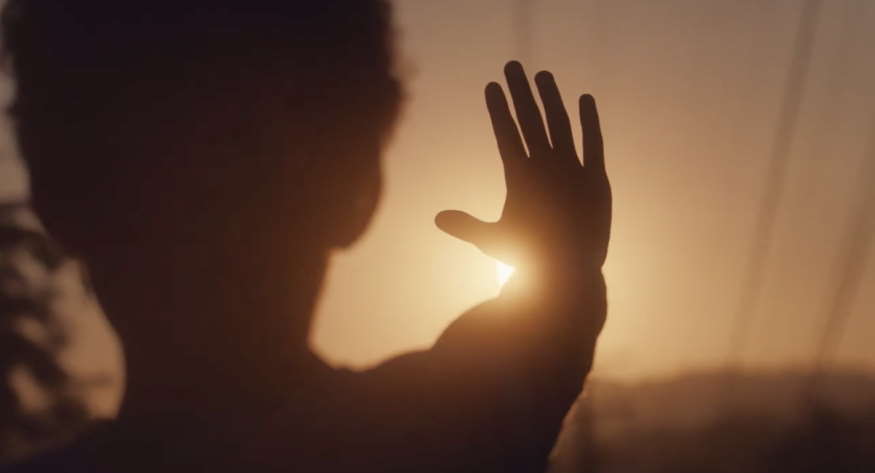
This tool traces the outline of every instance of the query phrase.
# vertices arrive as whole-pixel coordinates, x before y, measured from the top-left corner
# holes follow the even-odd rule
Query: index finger
[[[504,93],[501,87],[498,83],[492,82],[487,85],[485,91],[485,95],[487,106],[501,157],[503,161],[516,160],[525,158],[525,150],[516,125],[510,112],[508,103]]]

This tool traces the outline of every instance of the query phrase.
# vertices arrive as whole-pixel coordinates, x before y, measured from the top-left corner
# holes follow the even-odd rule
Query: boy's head
[[[392,71],[392,54],[388,7],[382,0],[324,0],[308,2],[204,0],[139,2],[106,0],[9,0],[3,14],[4,45],[18,86],[11,110],[22,155],[30,172],[33,204],[50,232],[66,246],[90,259],[99,258],[105,245],[171,244],[269,232],[327,249],[354,242],[371,217],[380,189],[379,154],[396,115],[401,93]]]

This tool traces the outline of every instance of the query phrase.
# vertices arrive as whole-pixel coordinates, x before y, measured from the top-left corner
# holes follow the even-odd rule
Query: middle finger
[[[517,119],[531,157],[542,156],[548,152],[550,148],[541,114],[535,101],[528,81],[521,64],[516,61],[510,61],[505,68],[505,73],[511,95],[513,99]]]

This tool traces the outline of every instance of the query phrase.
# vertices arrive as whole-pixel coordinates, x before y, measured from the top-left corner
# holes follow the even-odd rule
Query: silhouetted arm
[[[366,373],[369,396],[364,408],[371,420],[364,423],[376,426],[356,438],[365,437],[375,445],[371,450],[388,464],[420,472],[532,473],[544,471],[564,417],[579,394],[592,363],[595,343],[605,312],[605,286],[599,273],[577,279],[575,289],[551,290],[537,296],[521,288],[508,287],[500,297],[482,304],[468,312],[453,323],[431,350],[398,357]]]
[[[586,94],[580,98],[584,162],[579,161],[575,149],[570,124],[552,75],[543,71],[535,76],[549,125],[546,129],[520,64],[508,63],[505,72],[521,130],[516,125],[500,85],[491,82],[486,89],[486,99],[505,170],[508,195],[500,221],[487,224],[459,211],[442,212],[436,220],[440,228],[477,246],[486,253],[517,267],[517,272],[499,297],[470,310],[451,325],[431,350],[401,357],[371,371],[371,376],[395,381],[406,397],[418,399],[415,405],[386,407],[397,418],[409,418],[403,424],[419,449],[421,458],[429,458],[427,471],[542,471],[561,426],[562,419],[578,395],[592,363],[596,340],[606,318],[605,284],[601,272],[607,250],[611,216],[611,194],[604,166],[602,141],[594,100]]]

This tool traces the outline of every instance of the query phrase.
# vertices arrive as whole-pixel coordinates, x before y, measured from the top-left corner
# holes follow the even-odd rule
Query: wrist
[[[538,264],[528,264],[518,267],[503,289],[512,292],[522,292],[537,294],[579,294],[599,292],[604,290],[604,279],[601,267],[568,259]]]

